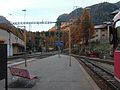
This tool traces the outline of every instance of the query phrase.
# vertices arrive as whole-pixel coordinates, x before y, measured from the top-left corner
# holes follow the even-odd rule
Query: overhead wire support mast
[[[42,22],[38,21],[34,21],[36,22],[12,22],[13,25],[17,25],[24,24],[50,24],[55,23],[57,22],[47,21],[40,21]]]
[[[12,22],[13,25],[19,25],[22,24],[20,25],[25,24],[50,24],[57,23],[57,21],[35,21],[31,22]],[[60,23],[65,22],[71,22],[69,21],[63,21],[59,20],[59,22],[62,22]]]

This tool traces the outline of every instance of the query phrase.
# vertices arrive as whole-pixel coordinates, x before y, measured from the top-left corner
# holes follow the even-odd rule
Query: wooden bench
[[[17,68],[11,67],[9,67],[10,71],[12,76],[16,76],[29,79],[30,80],[37,79],[38,77],[34,75],[32,75],[27,71],[29,70]]]

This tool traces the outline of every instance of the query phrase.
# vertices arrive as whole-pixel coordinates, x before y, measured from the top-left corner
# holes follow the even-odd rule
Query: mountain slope
[[[92,22],[96,25],[98,24],[102,24],[102,23],[107,21],[111,21],[113,17],[114,16],[110,15],[110,13],[120,8],[120,2],[114,3],[103,2],[103,3],[96,4],[91,6],[85,7],[90,9],[89,10],[89,11],[92,18]],[[60,20],[62,17],[62,21],[64,16],[64,20],[68,21],[68,20],[76,17],[80,17],[82,15],[83,9],[84,8],[78,8],[76,9],[70,13],[68,15],[67,13],[65,17],[64,14],[59,16]]]

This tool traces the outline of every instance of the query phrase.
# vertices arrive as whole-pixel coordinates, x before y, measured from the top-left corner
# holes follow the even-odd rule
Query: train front
[[[117,13],[113,19],[114,31],[114,41],[115,39],[114,43],[115,41],[114,46],[115,46],[114,51],[114,73],[115,77],[119,82],[120,80],[120,12],[118,12],[118,15]]]

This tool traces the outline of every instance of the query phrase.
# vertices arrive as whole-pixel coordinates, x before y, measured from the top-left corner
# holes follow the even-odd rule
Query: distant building
[[[106,24],[101,24],[103,25],[97,25],[93,28],[95,28],[95,33],[94,38],[91,39],[91,41],[93,41],[103,43],[109,43],[109,34],[111,26]]]

